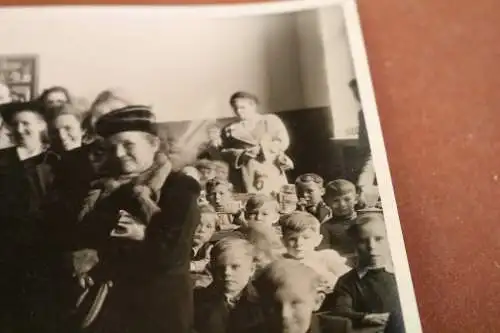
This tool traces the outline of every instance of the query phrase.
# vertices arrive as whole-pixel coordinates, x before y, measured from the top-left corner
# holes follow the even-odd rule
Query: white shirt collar
[[[394,270],[392,266],[393,265],[386,264],[386,265],[378,267],[372,267],[356,268],[357,276],[358,274],[359,279],[361,279],[366,276],[367,273],[371,270],[382,269],[389,273],[390,273],[394,274]]]

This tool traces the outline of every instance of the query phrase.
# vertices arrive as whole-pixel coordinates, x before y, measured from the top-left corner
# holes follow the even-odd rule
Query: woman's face
[[[15,143],[19,146],[24,147],[28,147],[33,148],[38,145],[41,145],[42,141],[42,133],[46,130],[47,126],[46,122],[42,118],[39,114],[31,111],[22,111],[15,114],[13,118],[12,125],[12,133]]]
[[[254,118],[257,116],[257,105],[253,100],[246,98],[237,98],[233,103],[233,107],[234,111],[238,117],[242,120],[246,120]]]
[[[154,161],[155,155],[159,148],[159,143],[157,139],[148,137],[146,133],[138,131],[128,131],[117,133],[107,139],[108,156],[110,161],[119,168],[119,172],[122,174],[131,174],[143,172],[152,166]]]
[[[77,148],[81,146],[82,142],[83,133],[81,125],[78,119],[73,115],[67,114],[63,114],[54,119],[53,127],[54,135],[56,140],[61,146],[64,150],[68,151]]]
[[[54,108],[59,107],[69,102],[67,97],[65,93],[61,91],[54,91],[47,95],[47,96],[45,100],[45,104],[47,108]]]

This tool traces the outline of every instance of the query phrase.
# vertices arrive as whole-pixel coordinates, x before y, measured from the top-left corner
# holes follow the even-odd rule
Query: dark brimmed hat
[[[140,105],[129,105],[109,112],[98,119],[95,125],[95,129],[97,134],[102,137],[108,137],[120,132],[131,131],[140,131],[155,135],[158,135],[158,129],[155,116],[152,112],[150,106]]]
[[[2,118],[7,124],[11,125],[14,117],[18,112],[27,111],[37,113],[45,119],[45,117],[43,109],[43,105],[37,100],[26,102],[13,102],[0,105],[0,114]]]

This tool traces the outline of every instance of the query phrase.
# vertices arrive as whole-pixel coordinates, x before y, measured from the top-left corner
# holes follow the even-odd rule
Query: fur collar
[[[90,191],[85,199],[82,210],[79,215],[79,221],[82,221],[85,217],[95,206],[97,202],[104,199],[125,184],[132,184],[130,196],[135,200],[137,200],[141,208],[141,216],[136,216],[143,224],[148,224],[153,215],[161,211],[157,204],[160,198],[161,189],[172,169],[172,165],[165,154],[159,153],[156,157],[153,166],[141,174],[133,178],[128,178],[105,177],[92,182]],[[122,208],[126,211],[126,206]]]

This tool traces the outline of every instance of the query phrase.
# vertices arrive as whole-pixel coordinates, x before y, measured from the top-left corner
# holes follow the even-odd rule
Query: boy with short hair
[[[324,309],[333,311],[337,314],[351,319],[354,327],[379,327],[381,332],[390,333],[401,333],[405,332],[396,280],[392,268],[392,264],[383,215],[375,212],[370,212],[359,216],[354,224],[348,231],[356,246],[357,255],[357,266],[339,279],[331,299],[325,302]]]
[[[242,208],[240,203],[233,200],[233,192],[232,194],[233,187],[231,183],[224,179],[214,178],[208,181],[206,185],[206,199],[219,215],[219,223],[217,226],[217,230],[231,230],[236,228],[237,226],[233,224],[235,217],[241,214]]]
[[[281,238],[282,236],[279,221],[280,218],[278,202],[273,196],[261,194],[255,194],[248,199],[246,203],[244,216],[246,225],[236,230],[240,233],[253,244],[257,252],[256,256],[259,261],[258,266],[261,268],[271,261],[282,256],[285,251]]]
[[[195,162],[194,167],[198,170],[200,177],[200,184],[201,184],[203,188],[209,180],[215,178],[216,176],[216,168],[214,162],[207,159],[200,159]]]
[[[319,248],[329,248],[334,250],[347,259],[352,265],[354,261],[355,249],[351,239],[347,234],[348,228],[353,225],[357,216],[355,207],[358,202],[358,194],[355,185],[349,181],[342,179],[337,179],[326,184],[325,199],[332,211],[332,217],[321,225],[321,232],[324,238]]]
[[[325,284],[333,288],[338,278],[349,270],[345,263],[345,259],[341,257],[333,250],[329,250],[315,251],[316,247],[320,244],[322,237],[320,233],[320,223],[312,214],[305,212],[297,211],[281,217],[280,222],[282,230],[284,244],[287,252],[284,257],[299,261],[315,270],[322,277]]]
[[[245,333],[326,333],[345,333],[350,332],[350,321],[345,319],[334,317],[327,314],[320,314],[316,312],[320,307],[325,295],[321,291],[321,281],[312,269],[296,261],[289,259],[281,259],[272,263],[264,269],[254,283],[259,294],[266,322],[260,326],[244,332]]]
[[[210,252],[213,245],[210,242],[211,239],[215,232],[218,221],[218,216],[210,205],[202,205],[200,208],[200,222],[196,228],[193,236],[192,257],[190,268],[191,275],[195,284],[195,288],[204,287],[208,285],[211,281],[210,273],[206,269],[210,259]]]
[[[247,240],[241,238],[229,236],[217,242],[211,250],[211,259],[209,268],[213,277],[213,283],[205,289],[199,289],[195,294],[195,333],[233,333],[244,331],[248,328],[258,325],[262,322],[261,310],[254,290],[250,282],[255,271],[254,248]]]
[[[299,210],[307,211],[313,215],[322,223],[327,220],[332,216],[332,211],[324,201],[323,196],[325,193],[323,177],[313,173],[306,173],[298,177],[295,182],[297,194],[299,201]]]
[[[222,179],[228,181],[229,179],[229,171],[230,173],[229,165],[228,163],[223,161],[217,160],[213,161],[213,163],[215,167],[215,170],[216,178]]]
[[[247,201],[245,205],[245,209],[244,213],[245,219],[247,223],[254,223],[263,224],[277,228],[281,232],[280,227],[278,222],[280,218],[279,209],[279,205],[277,201],[273,196],[262,194],[255,194],[250,197]]]

